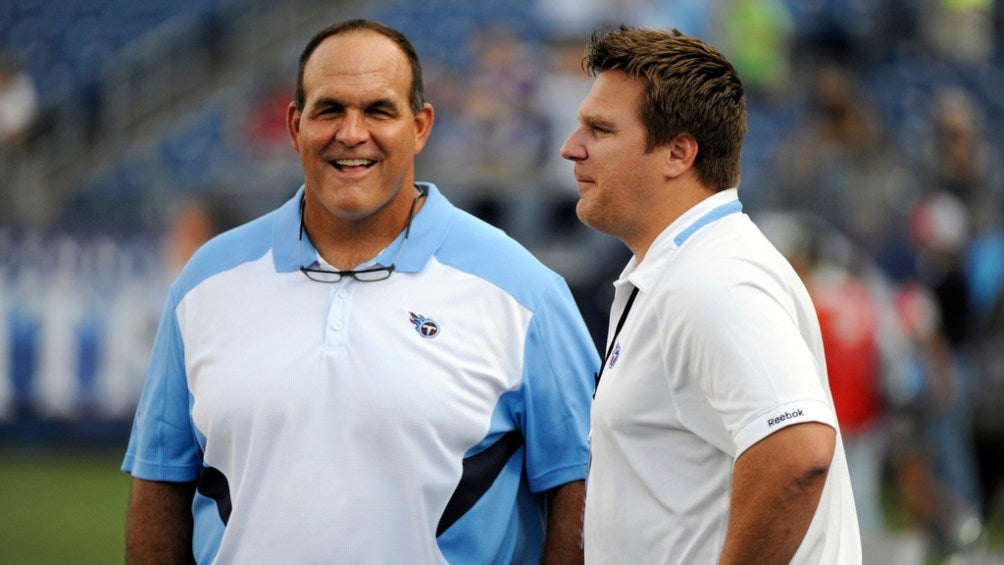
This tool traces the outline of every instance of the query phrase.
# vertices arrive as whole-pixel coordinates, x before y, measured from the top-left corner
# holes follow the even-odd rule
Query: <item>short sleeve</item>
[[[154,344],[143,390],[137,409],[122,469],[135,477],[148,480],[184,482],[196,479],[201,468],[200,449],[194,433],[190,415],[191,396],[188,389],[184,361],[184,347],[176,313],[176,301],[172,292],[163,313]]]
[[[589,454],[589,414],[594,386],[594,375],[599,365],[598,355],[568,287],[562,279],[558,279],[544,294],[534,313],[525,342],[522,397],[525,410],[523,432],[526,442],[526,465],[531,488],[535,492],[541,492],[572,481],[585,479]]]
[[[685,323],[675,325],[685,329],[694,354],[691,369],[711,406],[720,417],[735,446],[735,456],[773,432],[796,423],[815,421],[836,427],[836,420],[825,384],[825,360],[817,357],[807,340],[811,334],[801,327],[795,304],[768,276],[753,272],[743,278],[706,281],[697,290],[696,285],[678,305],[680,314],[686,317]]]

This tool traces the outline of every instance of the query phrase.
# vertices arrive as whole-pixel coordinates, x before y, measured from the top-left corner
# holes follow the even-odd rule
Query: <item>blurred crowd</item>
[[[597,26],[621,23],[678,29],[718,45],[735,64],[748,89],[750,123],[739,192],[747,210],[796,266],[816,300],[828,356],[827,365],[851,467],[863,531],[881,531],[898,523],[921,530],[935,554],[948,555],[979,545],[1003,495],[998,454],[1004,445],[1004,317],[1004,166],[1004,29],[1004,3],[986,0],[583,0],[469,3],[434,0],[422,3],[376,2],[369,14],[412,36],[425,64],[427,98],[437,107],[435,131],[417,166],[420,178],[433,181],[462,206],[510,232],[568,279],[599,346],[605,337],[610,284],[627,257],[619,244],[580,227],[573,212],[577,193],[570,168],[556,150],[575,123],[575,108],[591,84],[580,67],[584,37]],[[0,224],[0,423],[129,419],[142,382],[145,360],[168,281],[181,263],[205,239],[240,220],[240,186],[217,192],[197,183],[175,188],[161,224],[136,226],[133,233],[104,234],[98,217],[84,233]],[[259,77],[232,119],[245,123],[219,142],[242,147],[246,160],[229,164],[238,169],[296,162],[281,120],[296,77],[293,69],[281,77]],[[17,165],[19,147],[42,109],[29,65],[8,53],[0,61],[0,184]],[[0,209],[23,197],[8,186],[0,186]],[[296,188],[293,173],[287,186],[275,187],[277,201]],[[889,497],[899,502],[906,515],[889,516]],[[79,210],[67,208],[58,217],[71,219]]]

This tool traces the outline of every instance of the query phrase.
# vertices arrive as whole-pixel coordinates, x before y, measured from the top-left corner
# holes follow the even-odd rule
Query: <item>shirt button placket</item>
[[[343,347],[346,339],[344,330],[347,326],[348,310],[349,307],[348,300],[350,293],[348,286],[354,281],[347,277],[337,284],[337,288],[334,292],[334,297],[331,304],[328,318],[326,344],[327,348],[336,348]]]

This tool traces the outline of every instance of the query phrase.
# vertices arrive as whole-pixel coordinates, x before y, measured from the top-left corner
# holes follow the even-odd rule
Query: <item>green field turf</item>
[[[119,470],[125,444],[101,448],[29,448],[0,443],[0,565],[88,565],[121,564],[124,560],[123,533],[130,478]],[[1004,504],[998,503],[988,526],[986,546],[991,552],[970,563],[1004,564]],[[908,527],[898,500],[893,496],[884,500],[891,528],[895,530]],[[944,563],[939,559],[931,559],[925,565]]]
[[[87,449],[21,449],[4,445],[0,450],[0,565],[67,564],[118,564],[124,561],[123,531],[130,478],[119,470],[123,448]]]

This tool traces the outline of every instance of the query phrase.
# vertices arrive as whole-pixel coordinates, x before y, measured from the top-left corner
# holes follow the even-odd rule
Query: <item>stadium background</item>
[[[888,288],[929,282],[918,264],[947,245],[966,277],[970,326],[987,321],[999,294],[1004,260],[999,228],[1004,107],[1004,5],[990,0],[526,0],[333,1],[181,0],[1,0],[0,51],[14,56],[35,85],[40,107],[22,142],[0,149],[0,563],[120,563],[127,477],[117,472],[160,307],[184,239],[196,238],[179,219],[186,202],[223,210],[224,225],[255,216],[286,200],[302,180],[282,122],[294,86],[297,55],[308,37],[328,22],[351,16],[375,17],[401,29],[413,40],[424,62],[428,97],[438,110],[431,142],[419,160],[418,178],[434,181],[455,202],[506,230],[569,280],[598,344],[604,337],[610,284],[627,256],[619,244],[580,226],[574,216],[575,186],[556,149],[574,125],[576,107],[589,85],[577,68],[585,35],[597,25],[622,23],[677,28],[715,43],[734,61],[749,89],[750,131],[744,151],[741,195],[749,212],[788,226],[794,209],[817,220],[814,245],[867,264]],[[976,189],[931,186],[937,166],[933,109],[949,92],[966,100],[976,119],[980,180]],[[1002,548],[997,488],[980,493],[988,526],[981,546]],[[914,530],[898,496],[887,487],[881,497],[886,526],[896,535]],[[841,134],[819,134],[837,114],[860,114]],[[982,335],[972,331],[959,350],[977,349]],[[841,150],[811,153],[821,137]],[[988,449],[999,447],[1000,427],[995,421]],[[895,553],[905,564],[917,551]],[[792,240],[792,230],[780,230],[780,241]]]

